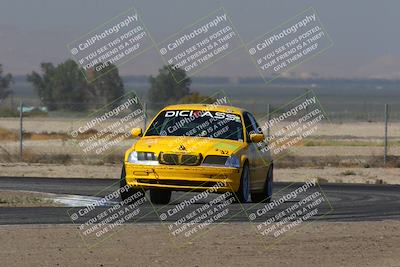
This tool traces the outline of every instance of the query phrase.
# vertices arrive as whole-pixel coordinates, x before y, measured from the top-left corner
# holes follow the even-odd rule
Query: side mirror
[[[255,143],[257,143],[263,141],[265,137],[264,138],[264,134],[250,134],[250,140]]]
[[[134,137],[138,137],[142,136],[142,129],[140,128],[133,128],[131,131],[132,136]]]

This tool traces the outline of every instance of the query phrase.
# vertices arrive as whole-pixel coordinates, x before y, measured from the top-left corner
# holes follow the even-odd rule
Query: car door
[[[272,158],[271,154],[268,150],[264,152],[262,152],[262,149],[268,145],[268,143],[264,138],[264,142],[260,142],[257,146],[260,153],[261,157],[263,161],[262,165],[268,165],[272,162]],[[249,114],[250,120],[251,120],[256,130],[256,133],[263,133],[261,130],[261,128],[258,123],[254,117],[250,112]],[[267,137],[266,134],[265,137]]]
[[[248,155],[250,171],[250,190],[257,190],[263,187],[266,175],[265,165],[260,151],[256,143],[251,142],[250,137],[250,133],[259,133],[256,122],[250,113],[246,112],[243,114],[246,131],[246,140],[249,145],[248,151]]]

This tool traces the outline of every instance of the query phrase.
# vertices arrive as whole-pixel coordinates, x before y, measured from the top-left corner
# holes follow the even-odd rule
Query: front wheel
[[[240,185],[238,190],[235,194],[236,200],[242,203],[244,203],[249,202],[250,198],[250,175],[248,163],[246,163],[248,162],[244,163],[240,181]]]
[[[271,202],[272,197],[273,179],[273,163],[271,163],[267,173],[266,179],[264,185],[263,192],[257,193],[253,193],[251,194],[252,202],[267,202],[267,203]]]

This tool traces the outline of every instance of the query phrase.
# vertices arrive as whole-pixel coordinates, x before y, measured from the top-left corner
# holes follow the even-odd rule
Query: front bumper
[[[159,165],[155,166],[147,165],[141,165],[125,162],[126,176],[126,183],[133,187],[140,187],[144,189],[157,188],[161,188],[174,190],[193,191],[201,191],[214,189],[218,192],[237,191],[240,183],[241,169],[242,168],[205,166],[188,166],[166,165]]]

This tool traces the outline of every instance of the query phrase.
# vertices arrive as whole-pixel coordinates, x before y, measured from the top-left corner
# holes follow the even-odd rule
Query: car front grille
[[[179,165],[179,156],[176,154],[167,154],[162,153],[161,155],[160,153],[160,158],[159,162],[163,164],[174,165]]]
[[[180,165],[195,166],[200,165],[202,159],[202,155],[200,154],[185,154],[165,153],[161,152],[159,156],[159,162],[160,164],[173,165]]]
[[[183,165],[199,165],[197,164],[199,160],[199,156],[195,155],[182,155],[181,160]]]

